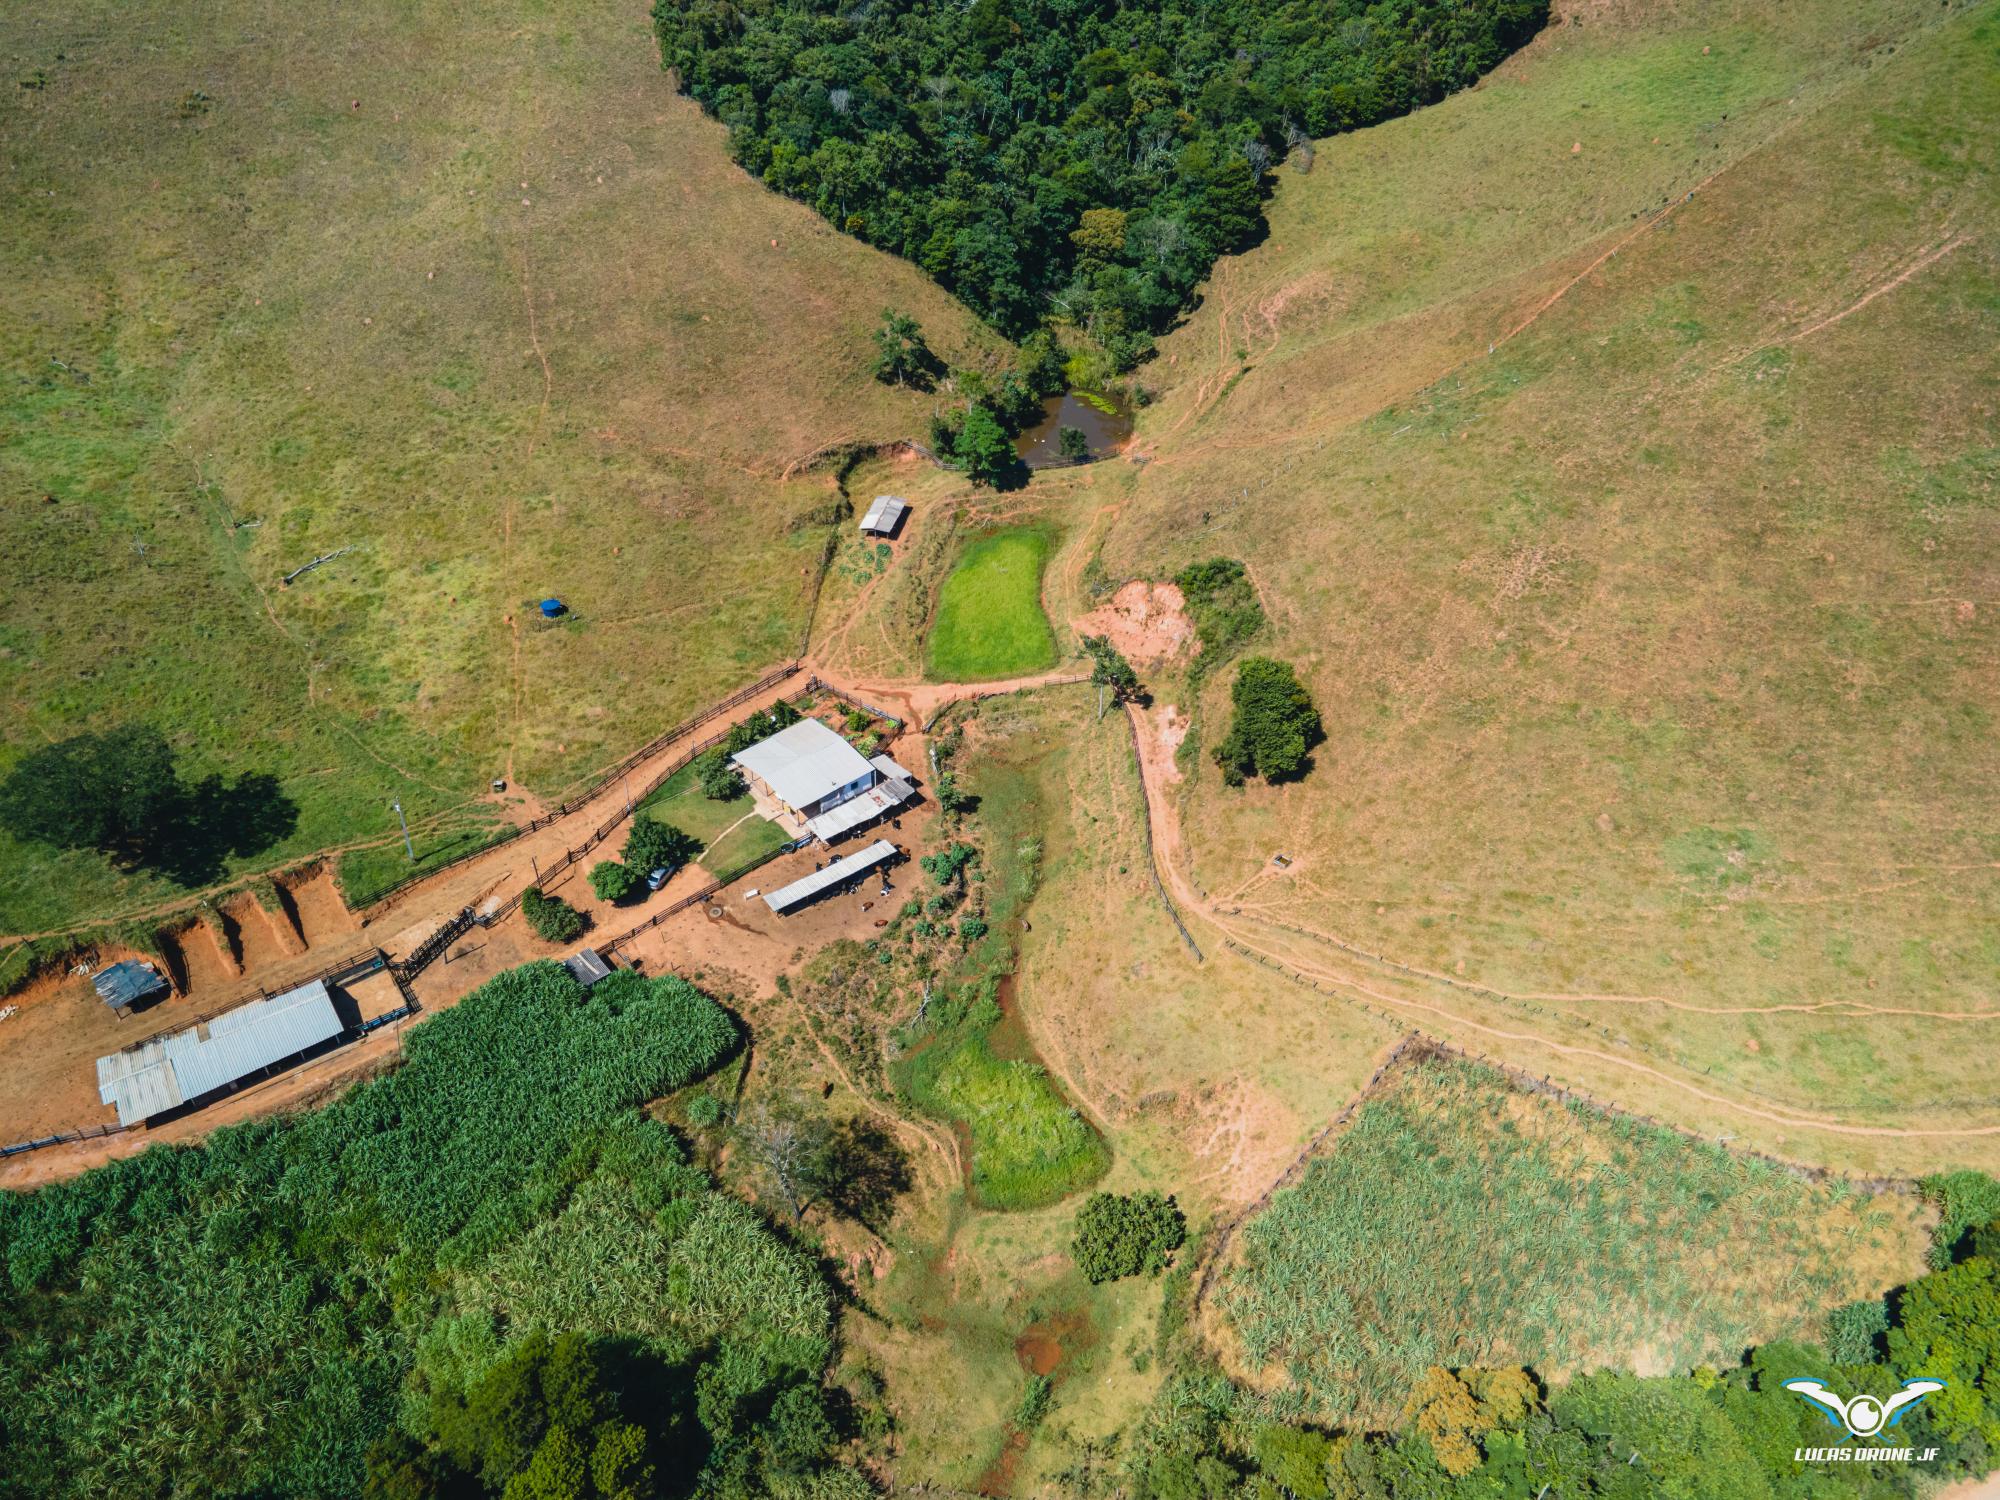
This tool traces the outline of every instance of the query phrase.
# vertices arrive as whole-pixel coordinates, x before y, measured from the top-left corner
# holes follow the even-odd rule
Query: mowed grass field
[[[1916,1198],[1812,1184],[1792,1174],[1662,1130],[1516,1091],[1495,1071],[1433,1055],[1399,1067],[1299,1181],[1245,1226],[1232,1270],[1218,1285],[1225,1347],[1254,1372],[1279,1372],[1308,1409],[1333,1420],[1393,1418],[1412,1380],[1428,1367],[1528,1365],[1549,1380],[1604,1366],[1652,1373],[1732,1362],[1745,1347],[1783,1337],[1820,1338],[1828,1310],[1882,1292],[1921,1271],[1926,1236]]]
[[[1979,1156],[1991,1140],[1835,1136],[1717,1110],[1682,1083],[1780,1114],[1941,1131],[2000,1120],[2000,1020],[1986,1018],[2000,989],[2000,760],[1991,753],[2000,700],[2000,252],[2000,13],[1993,4],[1620,5],[1551,31],[1477,89],[1405,120],[1320,145],[1315,171],[1281,177],[1268,243],[1219,267],[1203,308],[1147,372],[1166,387],[1141,422],[1145,467],[1100,466],[1071,520],[1121,504],[1101,533],[1108,575],[1158,577],[1217,551],[1244,557],[1272,620],[1252,649],[1296,662],[1327,724],[1311,776],[1287,787],[1226,791],[1205,756],[1226,723],[1228,672],[1204,685],[1180,795],[1195,883],[1242,906],[1244,922],[1289,923],[1347,943],[1289,950],[1400,985],[1355,950],[1496,991],[1432,988],[1412,1018],[1622,1096],[1798,1154],[1913,1166]],[[1594,1049],[1559,1056],[1512,1039],[1526,1033]]]
[[[1049,535],[1037,526],[1002,530],[970,541],[942,585],[928,643],[928,675],[936,681],[978,681],[1030,674],[1053,666],[1057,658],[1055,639],[1041,605],[1041,577],[1050,547]]]
[[[436,833],[495,776],[549,797],[797,649],[825,531],[792,522],[831,498],[830,479],[789,468],[827,442],[900,437],[921,428],[928,405],[868,378],[868,334],[886,304],[911,310],[941,349],[973,359],[991,343],[917,271],[836,234],[728,163],[722,137],[662,74],[642,6],[501,4],[480,9],[394,0],[323,12],[234,0],[116,6],[27,2],[0,17],[10,76],[0,104],[8,232],[0,241],[0,577],[13,604],[0,626],[0,773],[24,747],[137,718],[165,731],[191,774],[274,774],[299,813],[292,836],[236,863],[249,868],[395,832],[391,799]],[[37,931],[155,906],[181,895],[167,882],[0,841],[0,931]],[[553,594],[573,613],[544,626],[532,602]],[[284,587],[283,574],[337,550],[342,555]]]

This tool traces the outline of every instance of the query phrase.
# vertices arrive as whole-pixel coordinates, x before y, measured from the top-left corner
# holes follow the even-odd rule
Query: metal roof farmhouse
[[[845,739],[818,719],[807,718],[733,755],[730,762],[786,809],[802,826],[828,842],[908,801],[915,794],[908,774],[885,757],[866,759]]]

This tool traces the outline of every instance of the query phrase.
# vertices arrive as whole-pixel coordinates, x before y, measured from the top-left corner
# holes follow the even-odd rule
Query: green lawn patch
[[[1040,1064],[995,1057],[975,1017],[963,1039],[931,1048],[913,1059],[906,1078],[910,1094],[921,1106],[961,1122],[971,1140],[971,1190],[982,1207],[1022,1210],[1049,1204],[1094,1182],[1108,1166],[1108,1150],[1080,1112],[1066,1101]]]
[[[638,809],[697,838],[706,846],[753,809],[753,800],[747,790],[727,800],[710,799],[702,790],[694,764],[689,764],[636,804]]]
[[[1055,638],[1040,603],[1040,581],[1049,548],[1049,536],[1038,528],[1017,528],[978,538],[967,547],[943,586],[928,643],[927,675],[939,680],[972,681],[1016,676],[1048,669],[1058,660]]]
[[[748,791],[726,800],[711,799],[703,792],[693,764],[675,774],[637,805],[652,816],[693,836],[704,845],[699,863],[714,879],[726,883],[760,862],[790,840],[788,834],[777,824],[753,814],[754,802]]]
[[[790,841],[790,835],[776,823],[760,817],[751,817],[726,833],[704,851],[700,859],[702,866],[718,881],[726,884],[761,863]]]

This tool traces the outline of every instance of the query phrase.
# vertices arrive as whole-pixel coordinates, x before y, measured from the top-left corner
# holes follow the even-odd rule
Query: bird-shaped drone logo
[[[1816,1379],[1804,1378],[1785,1381],[1783,1387],[1823,1410],[1830,1424],[1845,1431],[1850,1438],[1878,1439],[1880,1435],[1898,1424],[1923,1399],[1946,1388],[1944,1381],[1922,1378],[1905,1381],[1901,1390],[1885,1399],[1864,1393],[1844,1401]]]

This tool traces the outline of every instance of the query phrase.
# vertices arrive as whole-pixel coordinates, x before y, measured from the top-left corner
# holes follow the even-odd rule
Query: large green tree
[[[1213,754],[1227,781],[1238,785],[1251,774],[1275,781],[1296,777],[1304,770],[1309,750],[1321,735],[1320,719],[1311,699],[1289,664],[1269,658],[1252,657],[1242,660],[1231,694],[1234,715],[1229,732]]]
[[[1019,461],[1007,433],[993,413],[985,405],[973,405],[968,412],[956,439],[956,454],[974,481],[990,484],[995,483],[1017,465]]]

